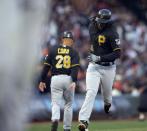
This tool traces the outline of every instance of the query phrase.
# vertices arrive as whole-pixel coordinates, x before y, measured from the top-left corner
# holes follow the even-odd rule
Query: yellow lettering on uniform
[[[62,68],[63,64],[62,65],[63,60],[63,56],[61,55],[57,55],[56,58],[57,61],[56,66],[57,70],[58,68]]]
[[[62,48],[58,48],[58,54],[69,54],[69,49]]]
[[[58,48],[58,55],[60,52],[60,48]]]
[[[69,49],[67,49],[66,52],[66,54],[69,54]]]
[[[104,35],[99,35],[98,38],[98,42],[100,46],[105,43],[106,39]]]
[[[57,69],[62,68],[63,68],[63,67],[67,69],[71,67],[71,57],[68,55],[63,56],[61,55],[57,55],[56,58],[57,61],[56,66]]]
[[[70,68],[71,64],[71,57],[67,55],[65,57],[64,55],[63,67],[67,69]]]

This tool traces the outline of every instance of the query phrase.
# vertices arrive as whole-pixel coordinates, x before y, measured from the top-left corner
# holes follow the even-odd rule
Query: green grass
[[[136,120],[137,121],[133,120],[121,121],[117,120],[119,121],[92,121],[89,126],[89,131],[147,131],[147,121],[145,121],[141,122]],[[27,131],[50,131],[50,123],[36,123],[34,124],[30,124]],[[73,122],[73,124],[72,131],[78,131],[77,127],[78,123],[77,122]],[[60,123],[59,128],[59,130],[57,131],[63,131],[62,124],[63,123]]]

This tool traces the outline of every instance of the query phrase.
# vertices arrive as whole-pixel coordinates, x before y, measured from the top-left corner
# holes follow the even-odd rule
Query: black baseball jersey
[[[56,75],[65,74],[70,75],[71,73],[71,69],[76,66],[79,66],[79,56],[77,52],[72,48],[68,46],[64,45],[60,45],[53,47],[51,50],[51,51],[48,56],[47,56],[44,64],[47,65],[51,65],[51,69],[52,75]]]
[[[115,28],[112,24],[108,25],[102,30],[98,30],[97,23],[93,20],[92,20],[89,27],[89,30],[91,42],[91,53],[92,53],[98,56],[102,56],[102,57],[108,54],[110,54],[117,50],[120,50],[120,42],[118,33],[117,33]],[[114,61],[113,59],[112,62]]]

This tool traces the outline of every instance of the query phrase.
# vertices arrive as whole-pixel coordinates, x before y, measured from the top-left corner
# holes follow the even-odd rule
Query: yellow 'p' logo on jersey
[[[107,38],[103,35],[99,35],[98,38],[98,42],[100,46],[105,43],[106,39]]]

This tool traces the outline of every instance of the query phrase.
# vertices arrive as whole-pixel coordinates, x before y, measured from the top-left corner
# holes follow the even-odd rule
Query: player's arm
[[[43,67],[40,78],[39,89],[39,90],[43,92],[46,87],[45,80],[47,76],[48,72],[50,69],[51,65],[50,64],[50,60],[49,56],[46,56],[45,59]]]
[[[77,52],[75,51],[73,54],[72,60],[71,63],[71,74],[72,80],[75,84],[77,81],[77,79],[79,67],[80,66],[79,61],[79,56]]]
[[[97,30],[97,29],[95,21],[92,19],[90,22],[89,27],[89,31],[90,39],[91,43],[95,43],[96,38],[97,34],[96,36]]]
[[[117,50],[111,53],[100,57],[100,61],[103,62],[110,62],[115,60],[116,59],[120,58],[121,52],[120,50]]]
[[[104,62],[114,61],[116,59],[120,58],[121,54],[120,41],[119,37],[117,32],[116,32],[111,36],[110,37],[110,42],[113,52],[109,54],[101,56],[101,61]]]

